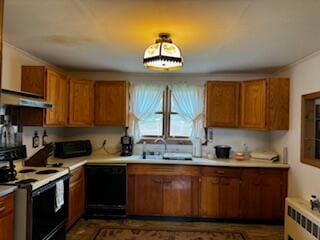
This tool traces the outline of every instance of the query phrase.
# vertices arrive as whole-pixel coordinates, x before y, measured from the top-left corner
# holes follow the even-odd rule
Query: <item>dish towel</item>
[[[65,181],[61,180],[56,183],[55,201],[55,212],[59,211],[64,204],[64,182]]]

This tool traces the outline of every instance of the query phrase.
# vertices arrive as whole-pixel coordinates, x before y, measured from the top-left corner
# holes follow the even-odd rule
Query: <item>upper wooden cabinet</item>
[[[74,126],[89,126],[93,125],[94,117],[94,81],[88,80],[82,80],[71,78],[69,82],[69,119],[68,124]]]
[[[128,126],[128,106],[129,102],[128,81],[97,81],[95,84],[95,125],[114,126]]]
[[[68,82],[66,77],[54,71],[48,69],[42,66],[22,66],[21,89],[23,91],[32,93],[38,95],[43,96],[45,100],[53,104],[53,108],[45,110],[41,109],[29,108],[24,108],[21,113],[21,120],[24,125],[33,126],[40,126],[44,125],[53,126],[59,126],[67,124],[67,115],[68,93]]]
[[[285,78],[273,78],[269,79],[266,79],[247,81],[242,82],[241,87],[241,127],[246,128],[270,130],[288,130],[289,126],[289,79]]]
[[[239,123],[240,89],[240,82],[229,82],[215,81],[211,81],[206,83],[206,127],[238,127]]]

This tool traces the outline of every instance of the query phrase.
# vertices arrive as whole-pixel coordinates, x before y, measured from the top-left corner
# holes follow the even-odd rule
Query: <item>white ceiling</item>
[[[5,26],[4,39],[9,43],[53,64],[67,69],[80,70],[116,71],[133,72],[147,72],[142,63],[143,52],[146,47],[154,42],[159,32],[168,32],[172,34],[173,41],[182,49],[185,63],[182,73],[224,73],[247,72],[271,73],[320,49],[320,0],[116,0],[7,0],[5,7]]]

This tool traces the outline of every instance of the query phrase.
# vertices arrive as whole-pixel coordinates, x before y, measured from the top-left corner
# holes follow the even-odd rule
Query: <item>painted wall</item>
[[[301,196],[307,198],[309,198],[312,193],[320,196],[320,187],[319,183],[320,179],[320,169],[318,168],[307,165],[300,162],[300,145],[301,123],[301,95],[313,92],[320,91],[320,54],[317,53],[276,74],[276,76],[290,77],[291,81],[290,94],[290,130],[287,132],[275,132],[271,134],[271,139],[272,147],[281,152],[283,147],[288,147],[288,158],[290,166],[289,177],[289,196]]]

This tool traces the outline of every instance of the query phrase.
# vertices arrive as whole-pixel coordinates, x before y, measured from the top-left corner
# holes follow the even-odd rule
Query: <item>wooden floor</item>
[[[98,233],[98,231],[103,227],[105,227],[118,228],[116,227],[125,228],[125,227],[132,228],[154,230],[174,230],[178,228],[182,228],[190,230],[201,231],[201,230],[206,231],[220,230],[221,231],[237,231],[244,232],[247,236],[248,240],[284,240],[283,226],[264,225],[244,224],[223,223],[185,222],[152,221],[128,220],[88,220],[80,219],[70,230],[67,235],[67,240],[93,240]]]

